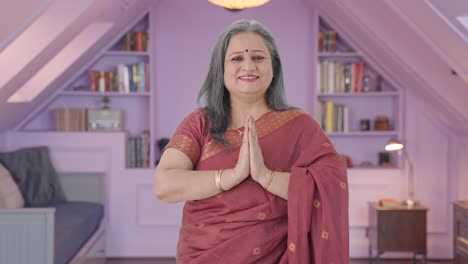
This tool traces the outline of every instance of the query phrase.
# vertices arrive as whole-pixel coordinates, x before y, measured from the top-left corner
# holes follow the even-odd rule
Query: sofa
[[[56,171],[51,161],[48,148],[41,146],[0,153],[0,263],[31,264],[52,264],[105,263],[104,207],[102,203],[91,201],[70,199],[64,189],[73,190],[73,186],[63,186],[60,174]]]

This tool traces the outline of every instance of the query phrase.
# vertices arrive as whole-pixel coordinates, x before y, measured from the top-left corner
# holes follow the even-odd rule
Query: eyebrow
[[[232,52],[232,53],[228,55],[231,56],[235,54],[243,53],[245,51],[237,51],[236,52]],[[262,50],[250,50],[249,51],[255,52],[259,52],[266,53]]]

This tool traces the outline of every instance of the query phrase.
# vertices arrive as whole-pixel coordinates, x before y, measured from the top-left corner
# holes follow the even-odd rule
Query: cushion
[[[19,149],[15,151],[3,153],[0,153],[0,160],[10,172],[19,189],[22,194],[25,201],[25,206],[30,207],[34,207],[45,206],[52,202],[61,202],[66,201],[65,195],[57,173],[49,157],[49,152],[47,146],[42,146],[40,147],[34,147]]]
[[[15,209],[24,207],[24,200],[20,192],[9,171],[0,163],[0,209]]]

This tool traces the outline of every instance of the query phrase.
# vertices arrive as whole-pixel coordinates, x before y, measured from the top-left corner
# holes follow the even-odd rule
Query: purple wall
[[[288,1],[286,6],[283,1],[273,1],[259,8],[234,12],[228,11],[213,5],[207,1],[195,1],[176,0],[172,1],[161,1],[157,6],[156,25],[152,25],[152,38],[155,51],[152,56],[157,58],[152,70],[152,78],[156,78],[156,138],[164,136],[171,136],[182,118],[197,107],[196,97],[205,77],[212,48],[218,36],[225,27],[236,20],[243,18],[257,19],[270,29],[276,38],[283,61],[285,83],[288,102],[295,106],[308,110],[312,107],[308,94],[311,89],[311,82],[308,78],[312,61],[311,48],[313,44],[313,23],[308,6],[299,0]],[[294,16],[285,16],[285,9]]]

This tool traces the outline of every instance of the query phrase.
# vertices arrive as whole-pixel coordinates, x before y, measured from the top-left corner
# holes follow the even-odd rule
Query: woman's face
[[[245,32],[233,36],[230,40],[227,49],[224,62],[224,83],[231,95],[239,98],[264,96],[273,78],[273,72],[271,55],[267,47],[263,38],[258,34],[251,32]]]

